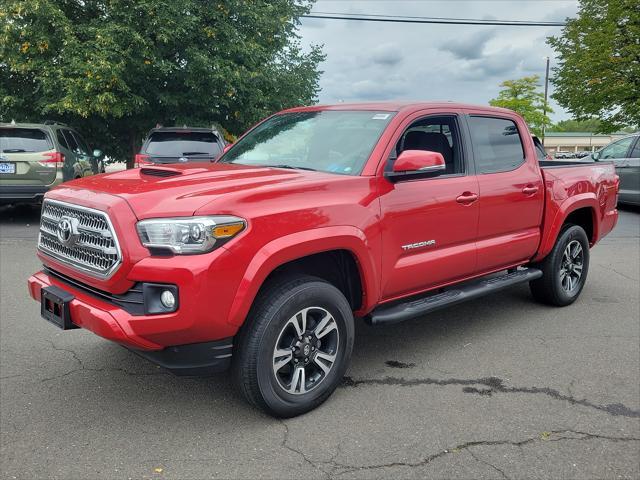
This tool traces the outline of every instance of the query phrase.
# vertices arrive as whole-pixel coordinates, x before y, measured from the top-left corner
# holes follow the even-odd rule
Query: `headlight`
[[[244,229],[246,225],[245,220],[232,216],[211,216],[209,217],[188,217],[144,220],[137,223],[137,228],[141,242],[146,247],[152,249],[167,249],[176,254],[195,254],[208,252],[232,238]]]

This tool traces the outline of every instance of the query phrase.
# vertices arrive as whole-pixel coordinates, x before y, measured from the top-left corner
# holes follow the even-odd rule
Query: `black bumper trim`
[[[130,350],[140,356],[168,370],[178,376],[205,376],[224,371],[228,369],[231,363],[233,343],[233,336],[217,341],[173,346],[157,351]]]
[[[50,189],[50,186],[12,185],[2,185],[0,188],[0,201],[6,202],[11,201],[18,201],[41,200],[46,192]]]
[[[133,287],[123,294],[114,294],[94,288],[45,266],[43,269],[44,273],[64,284],[90,295],[101,300],[121,308],[131,315],[136,316],[145,315],[144,300],[142,287],[142,283],[136,283]]]

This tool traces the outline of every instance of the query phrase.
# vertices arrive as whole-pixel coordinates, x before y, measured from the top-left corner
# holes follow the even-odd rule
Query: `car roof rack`
[[[68,125],[62,122],[55,120],[44,120],[43,124],[44,123],[46,125],[55,125],[68,126]]]

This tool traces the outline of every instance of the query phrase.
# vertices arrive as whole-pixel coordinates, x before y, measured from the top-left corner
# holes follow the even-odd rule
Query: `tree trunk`
[[[131,155],[127,159],[126,164],[128,169],[133,168],[134,166],[135,155],[140,152],[138,150],[136,134],[134,130],[130,130],[129,135],[130,144],[131,150]]]

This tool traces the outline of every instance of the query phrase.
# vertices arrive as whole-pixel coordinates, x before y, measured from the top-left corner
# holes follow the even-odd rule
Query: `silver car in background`
[[[616,172],[620,178],[620,190],[618,199],[618,203],[631,205],[640,206],[640,132],[638,132],[613,142],[590,155],[586,160],[590,158],[596,161],[612,161],[615,165]]]

